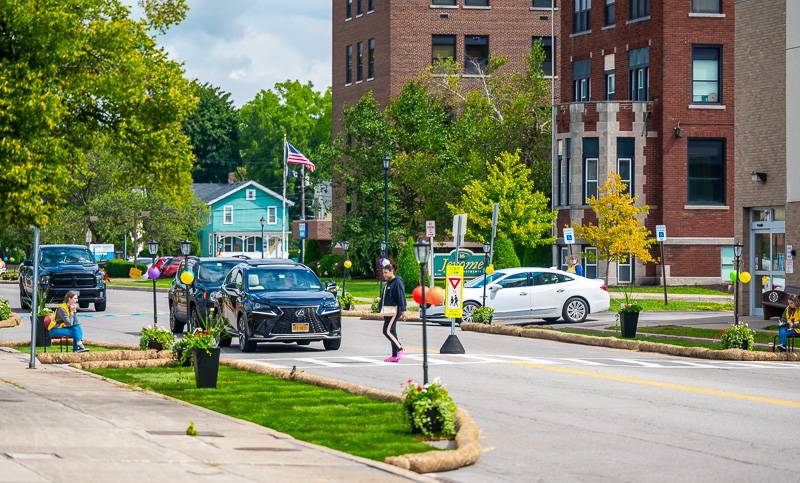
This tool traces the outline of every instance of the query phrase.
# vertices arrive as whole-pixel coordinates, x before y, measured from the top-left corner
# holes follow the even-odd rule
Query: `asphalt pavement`
[[[474,466],[439,476],[448,480],[463,482],[510,481],[730,481],[785,480],[800,469],[800,460],[794,457],[800,448],[800,364],[718,362],[511,337],[456,331],[466,349],[467,355],[444,355],[436,353],[449,333],[449,328],[433,325],[429,326],[430,378],[441,378],[459,405],[469,410],[482,430],[483,458]],[[340,351],[324,351],[319,343],[302,348],[293,344],[262,345],[255,354],[240,354],[235,341],[225,354],[279,367],[288,367],[399,392],[406,379],[422,380],[421,323],[402,323],[397,331],[409,354],[400,364],[382,363],[390,347],[380,333],[380,321],[343,320],[344,340]],[[139,327],[152,322],[152,296],[137,292],[111,292],[108,317],[87,312],[80,315],[87,338],[117,342],[136,343]],[[0,340],[26,336],[30,327],[0,330]],[[690,323],[691,314],[660,313],[675,319],[670,323]],[[0,295],[16,303],[16,293],[0,285]],[[166,326],[166,296],[158,300]],[[587,324],[608,322],[597,318]]]

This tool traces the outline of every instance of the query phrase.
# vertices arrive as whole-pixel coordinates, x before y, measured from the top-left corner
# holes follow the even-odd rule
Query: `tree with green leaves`
[[[497,231],[519,245],[532,248],[552,244],[555,240],[552,236],[551,230],[557,214],[548,208],[549,199],[541,192],[534,190],[530,169],[521,162],[519,152],[512,154],[505,152],[497,156],[494,163],[488,164],[485,178],[472,180],[464,189],[459,204],[449,204],[452,214],[467,213],[469,222],[468,235],[471,240],[482,242],[488,240],[491,235],[493,204],[499,202],[499,211]]]
[[[193,85],[199,101],[196,108],[183,124],[183,132],[189,137],[195,159],[193,174],[194,181],[200,183],[212,182],[217,183],[227,182],[227,174],[242,164],[239,149],[239,114],[230,97],[230,93],[208,83],[201,84],[195,81]]]
[[[163,31],[183,18],[187,8],[185,0],[149,0],[144,3],[146,16],[138,20],[131,19],[129,8],[119,0],[19,0],[0,4],[0,157],[3,161],[0,183],[0,224],[45,226],[79,183],[75,176],[88,171],[87,155],[97,146],[101,146],[125,164],[130,187],[161,186],[167,197],[174,198],[187,191],[191,182],[192,153],[187,138],[180,129],[184,120],[194,108],[196,99],[179,63],[169,60],[165,51],[157,46],[151,31]]]

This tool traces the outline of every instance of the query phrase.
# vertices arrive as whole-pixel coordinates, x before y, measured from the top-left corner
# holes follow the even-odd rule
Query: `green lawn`
[[[333,389],[329,389],[221,366],[217,390],[196,389],[191,368],[101,369],[92,371],[102,376],[171,396],[230,416],[250,421],[289,434],[298,439],[382,462],[384,457],[432,450],[420,437],[411,435],[408,424],[404,421],[401,404],[379,401]],[[203,431],[203,421],[195,421],[198,430]]]
[[[668,305],[664,305],[663,300],[643,299],[637,299],[636,303],[642,306],[643,311],[733,311],[733,304],[724,304],[705,302],[685,301],[673,300],[669,301]],[[612,299],[610,311],[618,311],[623,301],[619,299]]]
[[[152,281],[148,279],[144,280],[139,278],[112,278],[108,285],[114,287],[137,287],[152,288]],[[173,280],[171,279],[158,279],[155,285],[159,288],[170,288]]]
[[[731,295],[729,292],[693,286],[668,286],[668,294],[683,294],[706,295],[718,295],[722,296],[727,295]],[[663,293],[663,287],[657,286],[642,286],[640,287],[633,287],[632,289],[634,293]],[[626,289],[622,287],[610,287],[609,292],[622,292]]]
[[[667,335],[702,338],[715,339],[719,339],[721,334],[721,329],[709,329],[678,326],[666,325],[664,326],[658,326],[638,327],[637,333],[662,334]],[[755,341],[758,343],[772,343],[772,339],[776,334],[776,332],[762,331],[755,330]],[[620,326],[610,326],[605,329],[619,331]]]
[[[634,339],[624,339],[618,334],[595,331],[588,329],[554,329],[562,332],[601,337],[615,337],[624,340],[634,340],[658,343],[688,347],[703,347],[716,350],[722,349],[721,345],[717,343],[709,343],[688,341],[680,339],[676,339],[645,337],[638,336]]]
[[[103,347],[87,344],[84,346],[91,351],[102,352],[113,350],[130,350],[128,347]],[[29,352],[30,344],[26,343],[27,344],[17,344],[10,347],[20,352]],[[47,348],[47,352],[60,352],[58,341],[53,341],[51,346]],[[65,351],[72,352],[72,343],[65,343]],[[45,348],[37,346],[36,351],[38,353],[43,353]]]

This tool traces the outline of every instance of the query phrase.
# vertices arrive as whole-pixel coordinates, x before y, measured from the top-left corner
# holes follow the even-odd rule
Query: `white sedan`
[[[610,310],[610,296],[607,288],[602,280],[588,279],[574,274],[551,268],[522,268],[500,269],[487,278],[486,296],[486,306],[493,308],[495,317],[500,319],[515,318],[542,319],[548,322],[554,322],[561,318],[566,322],[573,323],[583,322],[589,314]],[[483,305],[483,277],[479,277],[467,282],[464,287],[463,321],[471,321],[471,312]],[[440,323],[444,323],[444,306],[428,307],[427,315],[434,319],[442,319]]]

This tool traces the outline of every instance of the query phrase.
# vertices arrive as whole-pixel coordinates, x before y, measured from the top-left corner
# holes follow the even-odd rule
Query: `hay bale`
[[[5,328],[13,328],[18,326],[21,324],[21,320],[16,314],[12,314],[10,318],[5,320],[0,320],[0,329]]]
[[[103,361],[95,361],[69,364],[73,367],[81,369],[115,368],[141,368],[164,367],[170,367],[176,365],[176,361],[169,359],[144,359],[142,360]]]
[[[42,364],[67,364],[100,361],[125,361],[155,359],[172,359],[172,351],[138,350],[111,350],[113,351],[95,352],[84,352],[80,353],[68,352],[59,352],[41,353],[36,356]]]

